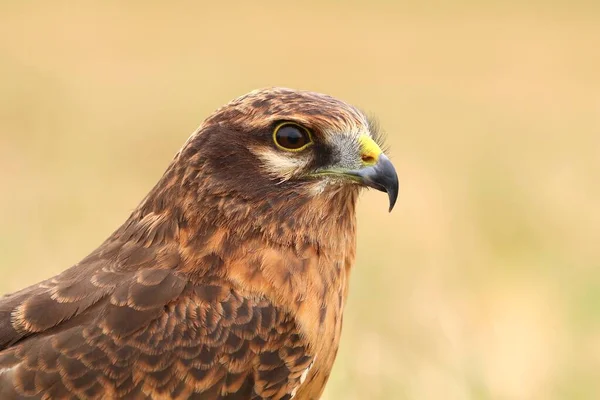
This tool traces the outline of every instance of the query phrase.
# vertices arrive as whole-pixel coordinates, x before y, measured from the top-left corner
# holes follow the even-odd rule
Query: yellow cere
[[[359,141],[361,148],[361,156],[363,164],[367,166],[375,165],[377,162],[382,152],[382,150],[370,136],[364,134],[359,137]]]

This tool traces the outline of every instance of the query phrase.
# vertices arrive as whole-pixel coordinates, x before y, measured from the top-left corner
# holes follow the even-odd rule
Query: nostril
[[[368,164],[375,164],[376,162],[375,158],[369,155],[362,155],[361,160],[362,158],[363,163]]]

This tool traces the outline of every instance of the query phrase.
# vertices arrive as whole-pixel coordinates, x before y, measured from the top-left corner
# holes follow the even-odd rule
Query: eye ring
[[[298,124],[291,122],[283,122],[276,126],[273,132],[273,141],[277,147],[283,150],[293,152],[298,152],[303,150],[313,144],[312,135],[308,129]]]

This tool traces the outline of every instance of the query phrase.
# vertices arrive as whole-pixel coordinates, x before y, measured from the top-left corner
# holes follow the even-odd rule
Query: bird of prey
[[[389,193],[390,211],[397,197],[398,181],[393,165],[382,151],[373,125],[357,108],[324,94],[281,88],[255,90],[227,104],[206,119],[177,154],[160,180],[119,229],[85,259],[56,276],[0,298],[0,399],[319,399],[330,373],[339,343],[350,272],[355,259],[356,224],[355,209],[360,188],[367,186]]]

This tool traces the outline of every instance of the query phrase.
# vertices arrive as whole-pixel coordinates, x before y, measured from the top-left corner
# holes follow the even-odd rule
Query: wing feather
[[[242,295],[228,285],[215,282],[194,284],[172,270],[150,269],[120,274],[120,286],[102,285],[103,290],[110,291],[99,298],[97,294],[84,295],[70,286],[53,286],[52,290],[32,289],[33,296],[25,299],[14,310],[24,309],[17,319],[28,331],[15,344],[0,351],[0,399],[23,398],[161,398],[244,399],[289,399],[312,359],[309,350],[299,334],[293,318],[263,298]],[[88,308],[80,314],[76,308],[63,308],[64,304],[74,305],[71,299]],[[45,318],[34,312],[45,308],[52,317]],[[52,297],[52,293],[60,293],[63,303]],[[105,281],[101,270],[97,281]]]

